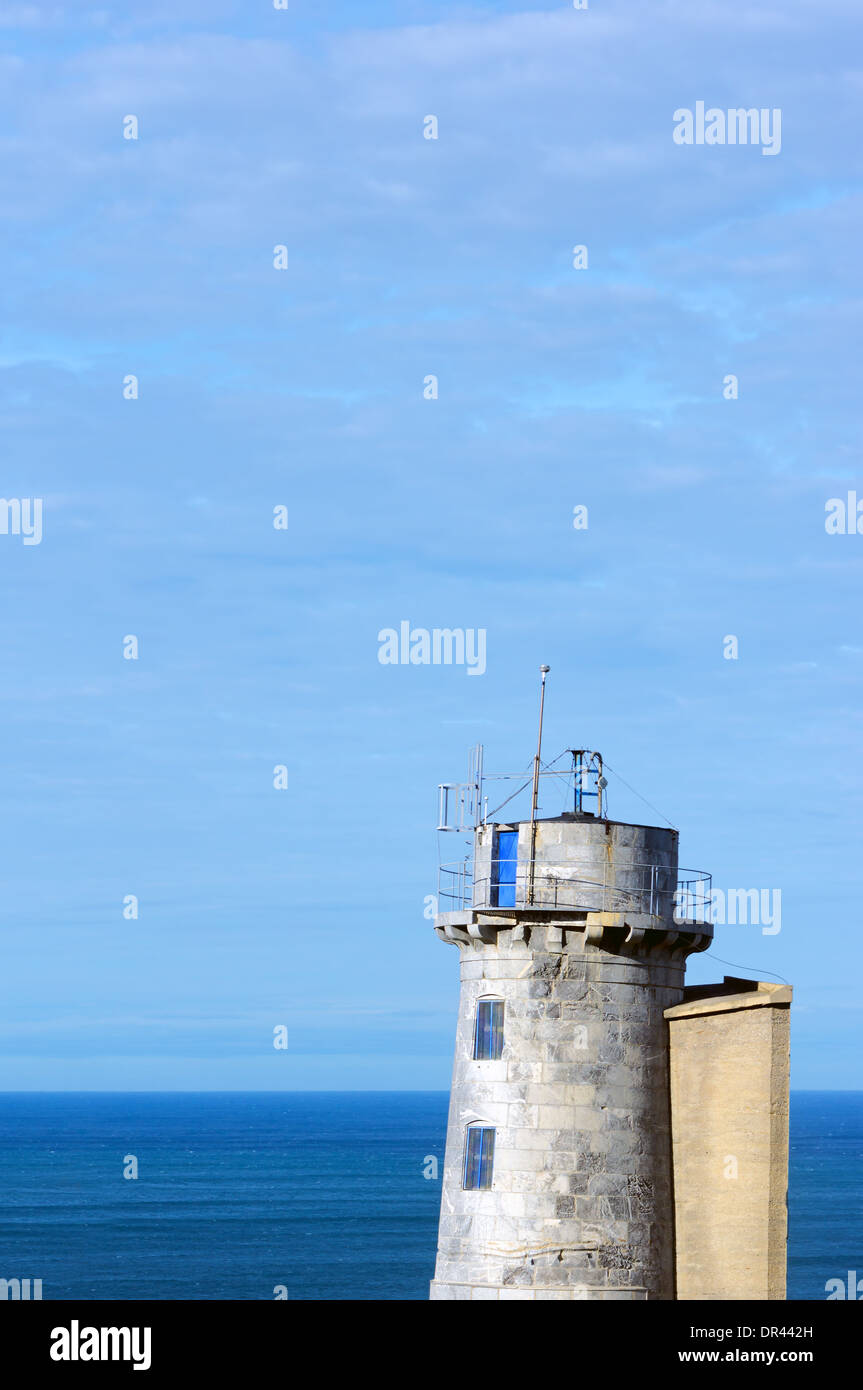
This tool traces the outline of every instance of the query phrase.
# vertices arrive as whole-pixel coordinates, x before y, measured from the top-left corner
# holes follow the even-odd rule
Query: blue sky
[[[0,4],[0,182],[4,268],[0,330],[3,497],[45,499],[42,543],[2,534],[2,971],[0,975],[0,1089],[444,1089],[449,1085],[459,963],[422,915],[436,882],[436,783],[463,776],[468,746],[482,739],[490,768],[521,770],[534,750],[537,666],[550,663],[545,750],[590,745],[681,829],[681,862],[710,870],[718,887],[782,889],[782,932],[720,925],[713,954],[691,962],[691,983],[737,972],[794,983],[793,1085],[820,1088],[860,1087],[861,536],[825,533],[825,502],[863,486],[859,433],[861,17],[850,0],[636,5],[345,3],[155,0],[145,6]],[[488,670],[379,664],[377,633],[400,624],[487,630]],[[672,113],[696,104],[782,109],[782,149],[674,144]],[[643,821],[653,814],[612,778],[611,815]],[[588,246],[589,269],[572,269],[573,245]],[[140,898],[139,920],[122,918],[127,893]],[[139,637],[139,660],[123,660],[125,635]],[[575,505],[589,507],[589,529],[572,529]],[[289,768],[288,791],[273,789],[274,765]],[[139,140],[122,139],[127,114],[139,117]],[[739,400],[723,399],[726,374],[739,377]],[[439,376],[439,400],[423,399],[426,375]],[[127,374],[139,377],[139,400],[122,398]],[[739,659],[723,659],[725,635],[739,637]],[[288,271],[272,268],[277,244],[289,247]],[[287,532],[271,525],[278,504],[290,508]],[[288,1051],[271,1046],[277,1024],[289,1028]],[[439,118],[438,140],[422,138],[426,115]]]

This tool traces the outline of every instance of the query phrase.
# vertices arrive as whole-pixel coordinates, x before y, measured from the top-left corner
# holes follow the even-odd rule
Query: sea
[[[433,1273],[448,1099],[446,1092],[202,1093],[0,1093],[0,1278],[41,1279],[43,1300],[425,1300]],[[863,1273],[863,1092],[794,1092],[791,1098],[788,1299],[825,1300],[827,1281]]]

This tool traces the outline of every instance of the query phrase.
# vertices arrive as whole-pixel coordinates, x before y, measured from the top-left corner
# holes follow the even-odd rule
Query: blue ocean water
[[[836,1278],[846,1281],[850,1270],[863,1277],[863,1092],[792,1092],[790,1134],[788,1299],[826,1299],[825,1283]]]
[[[448,1096],[444,1093],[315,1093],[5,1094],[0,1097],[0,1278],[42,1278],[44,1299],[271,1300],[277,1285],[285,1285],[291,1299],[426,1299],[434,1262],[440,1181],[423,1177],[431,1155],[442,1165]],[[863,1266],[863,1093],[796,1093],[792,1099],[789,1298],[825,1298],[825,1281]],[[138,1180],[122,1177],[128,1154],[138,1158]]]

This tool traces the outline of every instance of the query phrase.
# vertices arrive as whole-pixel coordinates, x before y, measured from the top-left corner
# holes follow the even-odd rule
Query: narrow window
[[[490,906],[507,907],[516,907],[516,897],[518,862],[518,831],[509,832],[499,831],[495,836],[497,855],[492,862],[491,895]]]
[[[504,1001],[500,999],[483,998],[479,1000],[477,1005],[473,1056],[475,1060],[498,1060],[502,1057],[503,1033]]]
[[[467,1127],[467,1138],[463,1188],[470,1190],[486,1190],[492,1187],[495,1129],[477,1124]]]

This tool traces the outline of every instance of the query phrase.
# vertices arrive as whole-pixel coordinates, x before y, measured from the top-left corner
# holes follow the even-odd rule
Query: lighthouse
[[[433,1299],[666,1300],[676,1298],[668,1010],[683,1003],[686,958],[711,944],[709,875],[679,871],[677,829],[609,819],[602,756],[595,750],[570,748],[550,767],[542,763],[542,716],[548,667],[542,667],[538,748],[522,788],[484,771],[482,748],[474,750],[466,783],[441,785],[439,831],[466,835],[467,854],[441,866],[435,931],[460,954],[460,992]],[[557,815],[539,815],[540,792],[544,808],[554,795],[563,801]],[[512,809],[530,788],[530,813],[515,819]]]

